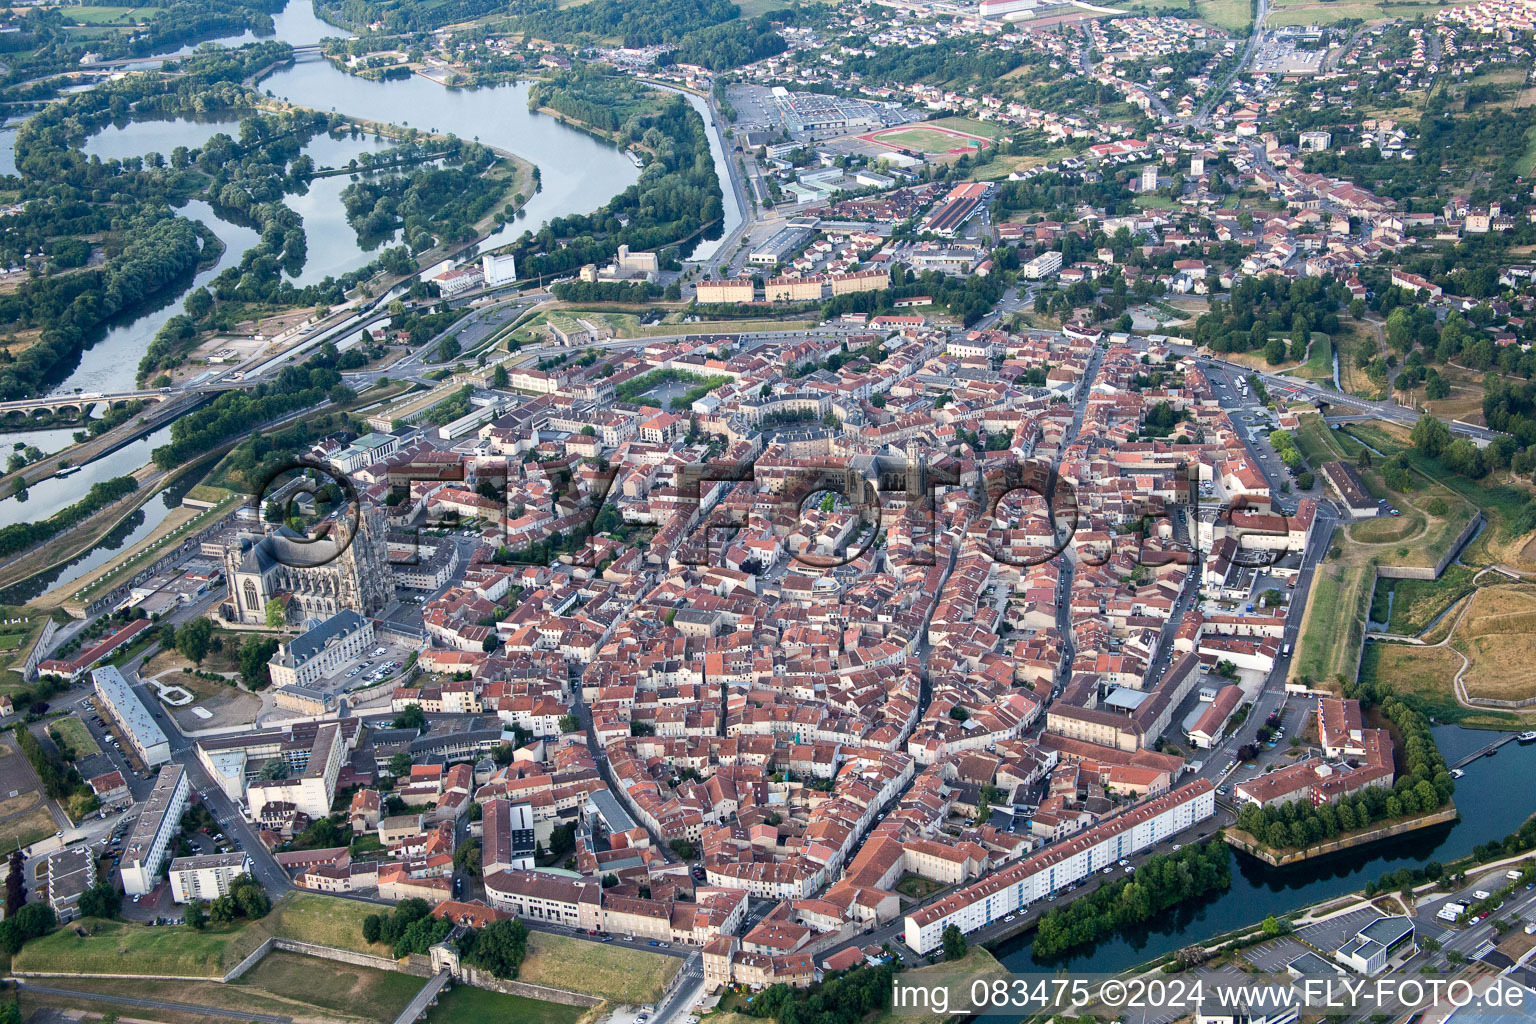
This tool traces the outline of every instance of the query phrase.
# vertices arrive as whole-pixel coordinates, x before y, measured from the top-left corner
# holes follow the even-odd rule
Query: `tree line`
[[[661,101],[656,111],[631,117],[625,125],[625,140],[642,146],[653,154],[639,180],[592,214],[575,214],[551,219],[537,232],[526,232],[510,247],[524,276],[559,275],[573,272],[585,264],[608,262],[622,243],[638,252],[659,250],[695,235],[704,227],[723,220],[723,194],[714,169],[704,122],[682,96],[673,96]]]
[[[1306,800],[1262,807],[1251,803],[1240,812],[1236,825],[1272,849],[1303,848],[1379,821],[1436,811],[1448,802],[1456,788],[1423,714],[1405,700],[1394,695],[1383,683],[1359,681],[1342,686],[1345,698],[1360,700],[1362,711],[1376,705],[1398,735],[1398,755],[1403,768],[1391,788],[1369,787],[1331,803],[1315,805]]]
[[[93,484],[85,497],[48,518],[37,522],[23,521],[0,528],[0,557],[12,555],[38,545],[83,521],[94,513],[136,490],[139,484],[133,476],[126,475]]]
[[[1230,852],[1225,842],[1213,840],[1169,854],[1154,854],[1138,867],[1132,877],[1116,880],[1043,915],[1037,923],[1033,946],[1035,956],[1051,959],[1076,946],[1097,941],[1123,929],[1147,922],[1176,904],[1230,887]]]

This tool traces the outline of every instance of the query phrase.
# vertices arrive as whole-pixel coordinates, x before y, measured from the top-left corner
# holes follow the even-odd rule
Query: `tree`
[[[81,895],[78,906],[81,916],[108,919],[115,918],[120,910],[121,895],[110,880],[104,879],[89,888]]]
[[[250,920],[256,920],[265,916],[271,910],[271,902],[261,885],[249,874],[241,874],[231,881],[231,894],[241,915]]]
[[[276,637],[261,635],[252,635],[247,637],[240,647],[238,654],[240,681],[253,690],[260,689],[271,682],[268,664],[276,653],[281,643]]]
[[[492,375],[492,385],[499,389],[504,389],[508,387],[510,382],[510,376],[504,364],[498,363],[494,369]]]
[[[420,705],[413,703],[402,709],[392,720],[392,727],[402,729],[414,729],[419,730],[424,728],[426,724],[425,715]]]
[[[681,858],[686,861],[693,859],[696,854],[696,849],[690,842],[680,839],[674,839],[669,842],[669,847]]]
[[[209,619],[199,617],[185,624],[176,631],[176,650],[199,667],[209,652],[213,633],[213,624]]]
[[[1423,413],[1412,429],[1410,439],[1416,449],[1429,458],[1436,458],[1451,444],[1451,435],[1446,423],[1427,413]]]
[[[494,922],[477,932],[474,941],[472,957],[473,962],[487,969],[497,978],[507,980],[516,978],[521,964],[525,959],[527,951],[528,927],[519,919],[513,918]]]
[[[409,776],[412,766],[412,759],[410,754],[402,751],[392,756],[390,760],[389,765],[391,775],[397,778]]]
[[[1268,915],[1263,921],[1261,926],[1265,935],[1270,936],[1279,936],[1284,930],[1284,925],[1273,915]]]
[[[365,917],[362,927],[363,938],[370,944],[380,942],[381,926],[381,919],[379,915],[373,914]]]
[[[286,623],[286,609],[284,601],[278,597],[273,597],[267,601],[264,607],[265,623],[268,629],[281,629]]]
[[[560,733],[565,734],[577,732],[580,728],[579,718],[574,714],[563,714],[559,720]]]
[[[289,778],[289,769],[287,764],[283,759],[274,757],[264,762],[259,771],[259,778],[263,780],[283,780]]]
[[[964,934],[955,924],[949,924],[942,933],[942,943],[945,959],[951,961],[959,960],[965,957],[968,951],[968,944]]]
[[[473,877],[479,877],[481,870],[482,856],[480,839],[469,839],[458,847],[454,852],[453,861],[455,869],[466,873]]]
[[[185,915],[186,924],[199,931],[203,930],[208,922],[207,903],[201,899],[193,899],[188,903]]]

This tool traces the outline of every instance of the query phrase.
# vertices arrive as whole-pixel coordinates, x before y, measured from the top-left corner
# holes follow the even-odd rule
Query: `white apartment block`
[[[191,789],[185,769],[179,764],[168,764],[161,768],[155,784],[125,845],[120,864],[124,890],[128,895],[142,895],[148,893],[156,883],[170,843],[179,831],[181,816],[187,805]]]
[[[194,899],[209,901],[229,893],[233,879],[249,871],[251,861],[244,852],[175,858],[171,863],[170,872],[173,900],[178,903],[186,903]]]
[[[964,889],[906,916],[904,943],[922,955],[942,946],[942,932],[952,923],[967,934],[1018,911],[1122,859],[1189,828],[1214,814],[1214,786],[1202,779],[1143,804],[982,879]]]
[[[96,695],[101,704],[112,716],[145,764],[150,767],[170,761],[169,741],[151,713],[116,667],[110,665],[93,670],[92,678]]]

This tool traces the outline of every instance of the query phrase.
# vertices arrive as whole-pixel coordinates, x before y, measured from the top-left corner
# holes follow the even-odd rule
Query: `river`
[[[475,89],[449,89],[419,76],[377,83],[347,75],[323,60],[306,60],[275,73],[261,83],[263,89],[292,102],[377,121],[455,134],[522,155],[540,166],[542,186],[514,220],[482,244],[482,248],[496,247],[550,218],[594,210],[638,179],[638,171],[617,148],[527,109],[527,84]],[[141,355],[166,321],[180,310],[184,295],[238,261],[259,238],[254,230],[219,217],[205,201],[192,201],[178,212],[207,224],[225,246],[217,262],[133,313],[108,324],[56,391],[116,392],[133,389]],[[283,200],[304,219],[308,260],[292,281],[300,287],[357,269],[374,259],[380,239],[372,251],[361,248],[338,199],[351,178],[338,176],[315,180],[304,195],[290,195]],[[108,160],[157,152],[167,156],[178,144],[196,148],[218,131],[230,131],[239,118],[218,117],[157,119],[110,125],[86,141],[84,151]],[[112,455],[109,472],[95,465],[67,478],[37,485],[24,505],[11,498],[0,501],[0,524],[45,516],[80,499],[102,471],[112,476],[144,464],[153,446],[140,441]],[[345,33],[317,19],[308,0],[293,0],[275,19],[278,39],[300,46]],[[321,135],[305,148],[318,167],[340,166],[361,153],[386,148],[390,143],[368,136],[335,138]],[[14,168],[14,130],[0,131],[0,173]],[[253,39],[242,36],[214,42],[239,45]],[[0,435],[35,443],[19,435]]]
[[[617,148],[527,109],[527,84],[477,89],[449,89],[422,77],[376,82],[345,74],[324,60],[303,60],[264,79],[260,87],[292,102],[372,120],[455,134],[523,155],[540,166],[542,187],[515,219],[482,243],[482,250],[498,246],[552,217],[592,211],[636,180],[639,172]],[[255,232],[217,217],[206,203],[194,202],[180,212],[207,224],[227,246],[216,267],[197,275],[186,288],[167,290],[151,308],[110,326],[56,391],[114,392],[133,389],[140,356],[163,324],[178,311],[186,290],[202,284],[239,259],[256,239]],[[350,272],[370,262],[387,239],[372,240],[374,250],[362,249],[338,199],[351,178],[338,176],[315,180],[304,195],[290,195],[283,200],[303,218],[308,249],[305,266],[291,281],[301,287]],[[84,152],[107,159],[159,152],[166,156],[176,145],[198,148],[217,132],[230,130],[238,119],[227,116],[149,120],[109,126],[86,141]],[[277,38],[298,46],[345,33],[317,19],[308,0],[294,0],[275,18]],[[361,153],[386,148],[390,143],[369,136],[333,138],[322,134],[305,147],[318,168],[340,166]],[[14,133],[0,134],[0,169],[11,156]],[[213,42],[238,44],[252,40],[241,36]]]
[[[1232,885],[1228,891],[1175,908],[1150,925],[1134,929],[1053,960],[1036,961],[1031,950],[1032,932],[1001,944],[996,955],[1011,972],[1070,971],[1117,972],[1204,939],[1301,907],[1359,890],[1365,883],[1403,867],[1421,867],[1431,859],[1446,863],[1471,853],[1478,845],[1503,838],[1536,812],[1536,800],[1523,784],[1525,773],[1536,773],[1536,746],[1505,745],[1494,758],[1481,758],[1466,767],[1464,777],[1458,781],[1454,800],[1461,814],[1460,821],[1280,870],[1235,852]],[[1448,764],[1486,744],[1491,736],[1488,732],[1441,725],[1433,728],[1435,739]]]
[[[226,267],[238,264],[245,251],[259,240],[256,230],[223,219],[203,200],[192,200],[178,211],[181,215],[200,221],[213,230],[225,247],[215,264],[190,278],[185,288],[163,290],[147,309],[110,321],[101,337],[82,353],[76,368],[54,391],[62,394],[78,389],[86,392],[113,393],[134,390],[137,368],[146,349],[165,322],[181,310],[182,300],[187,290],[207,283]],[[197,124],[198,129],[207,128],[207,124]]]

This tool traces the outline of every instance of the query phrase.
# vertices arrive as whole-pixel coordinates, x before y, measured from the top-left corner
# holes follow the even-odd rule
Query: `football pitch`
[[[991,144],[989,139],[945,128],[930,126],[907,126],[882,130],[862,137],[866,141],[877,143],[897,149],[914,150],[930,154],[972,151]]]

